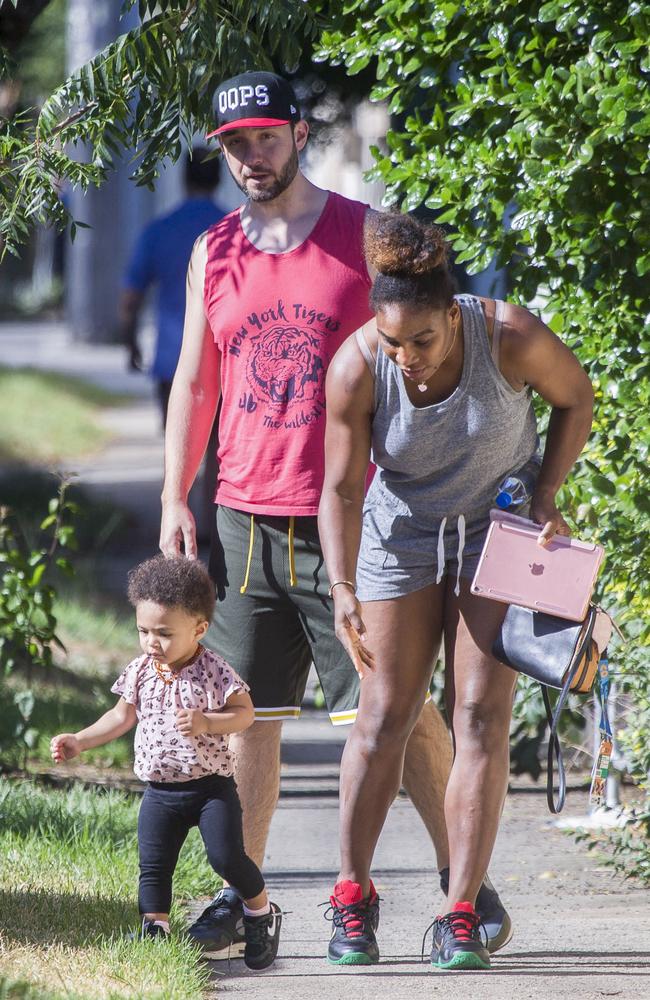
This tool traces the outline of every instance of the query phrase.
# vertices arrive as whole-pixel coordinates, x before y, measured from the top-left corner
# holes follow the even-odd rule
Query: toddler
[[[198,826],[211,865],[242,899],[244,914],[244,964],[257,971],[272,964],[277,953],[281,919],[279,907],[268,899],[262,874],[244,850],[240,804],[233,775],[233,758],[228,748],[227,734],[244,730],[253,723],[253,708],[247,686],[223,659],[201,645],[215,606],[214,586],[203,564],[181,557],[166,559],[160,555],[141,564],[129,573],[128,596],[135,609],[142,655],[131,661],[110,690],[121,696],[117,704],[92,725],[76,734],[59,734],[51,740],[51,754],[58,763],[121,736],[136,724],[134,771],[146,784],[138,821],[139,867],[139,908],[143,918],[142,936],[163,938],[168,935],[173,875],[180,851],[191,826]]]

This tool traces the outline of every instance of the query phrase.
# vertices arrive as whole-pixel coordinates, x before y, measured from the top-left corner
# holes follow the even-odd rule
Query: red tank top
[[[279,255],[258,251],[243,233],[238,209],[209,229],[207,239],[208,254],[204,292],[205,309],[221,358],[222,405],[219,429],[219,475],[216,500],[223,505],[248,512],[271,515],[316,515],[324,476],[325,374],[332,357],[345,339],[372,316],[368,301],[370,282],[363,254],[363,225],[367,206],[331,193],[309,237],[296,249]]]

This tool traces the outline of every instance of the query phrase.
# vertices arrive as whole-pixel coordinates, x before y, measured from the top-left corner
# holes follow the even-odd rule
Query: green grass
[[[75,731],[86,726],[115,704],[118,697],[110,692],[110,687],[124,668],[140,651],[133,610],[128,604],[118,610],[83,600],[72,591],[56,600],[54,611],[59,625],[58,632],[67,650],[63,668],[57,672],[56,686],[38,696],[34,725],[42,734],[36,749],[36,757],[50,761],[49,741],[54,732]],[[80,759],[84,762],[106,767],[130,767],[132,763],[133,732],[124,737],[83,754]]]
[[[49,990],[43,990],[35,988],[25,981],[15,980],[10,980],[0,975],[0,1000],[56,1000],[55,995]]]
[[[30,687],[35,696],[35,705],[30,724],[39,734],[36,743],[29,753],[30,768],[53,767],[50,751],[50,739],[60,732],[76,732],[86,727],[116,703],[117,696],[110,693],[110,682],[100,683],[95,679],[79,677],[56,668],[47,679],[33,679],[29,685],[25,679],[17,675],[0,682],[0,699],[4,706],[0,718],[0,758],[7,767],[19,767],[22,761],[22,750],[14,735],[20,720],[19,712],[12,700],[15,692]],[[132,763],[133,731],[123,737],[104,746],[85,752],[76,762],[102,767],[130,768]],[[65,776],[65,766],[60,773]]]
[[[43,537],[39,525],[47,513],[50,499],[57,494],[60,483],[59,477],[53,473],[19,464],[2,467],[2,432],[0,428],[0,504],[9,507],[22,535],[31,548],[38,547]],[[111,543],[129,540],[131,528],[128,513],[108,501],[98,500],[72,481],[66,496],[77,505],[78,511],[73,520],[79,552],[95,554]]]
[[[3,419],[0,425],[0,460],[28,463],[56,463],[92,453],[107,443],[110,434],[97,422],[99,408],[120,403],[123,398],[78,379],[53,373],[27,368],[12,368],[0,367],[0,397],[3,401]]]
[[[0,910],[2,917],[0,948],[3,953],[3,973],[11,981],[37,992],[23,994],[31,1000],[53,1000],[127,997],[131,1000],[200,1000],[210,977],[195,948],[178,933],[185,925],[181,902],[214,892],[216,879],[205,859],[204,849],[197,831],[193,830],[182,852],[175,878],[175,900],[171,920],[174,937],[170,942],[145,941],[130,942],[125,935],[137,927],[137,861],[136,830],[139,796],[113,792],[86,791],[77,787],[66,792],[44,790],[30,782],[0,780]]]
[[[18,767],[22,760],[22,751],[14,736],[19,720],[18,709],[12,703],[14,691],[31,687],[37,699],[30,724],[40,733],[37,743],[30,752],[31,767],[52,766],[49,743],[52,736],[60,732],[74,732],[87,726],[114,705],[117,697],[110,692],[110,687],[127,663],[140,653],[132,610],[126,602],[120,607],[81,597],[78,581],[73,581],[74,586],[56,600],[54,611],[58,624],[57,633],[68,651],[52,669],[33,670],[31,680],[18,672],[0,681],[0,699],[4,706],[0,718],[0,760],[8,767]],[[120,739],[87,752],[79,759],[82,763],[103,767],[131,768],[133,732]]]
[[[98,599],[94,602],[83,596],[76,587],[60,593],[55,603],[54,611],[58,624],[58,631],[68,651],[67,669],[82,674],[95,674],[107,678],[115,676],[139,651],[138,638],[133,609],[126,601],[120,606],[102,604]]]

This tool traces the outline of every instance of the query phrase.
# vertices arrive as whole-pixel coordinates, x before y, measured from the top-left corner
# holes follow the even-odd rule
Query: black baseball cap
[[[240,74],[221,83],[214,94],[213,107],[217,124],[217,128],[205,136],[209,138],[237,128],[275,126],[294,123],[300,120],[300,113],[294,90],[288,81],[274,73],[257,71]]]

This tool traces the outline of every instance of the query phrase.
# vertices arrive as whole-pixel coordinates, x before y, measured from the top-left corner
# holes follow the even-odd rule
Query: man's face
[[[247,127],[226,132],[221,137],[222,148],[227,165],[236,183],[247,197],[253,202],[268,202],[276,198],[290,186],[299,169],[298,150],[302,148],[306,140],[306,131],[303,139],[301,126],[305,123],[300,123],[296,126],[287,125],[261,128]]]

